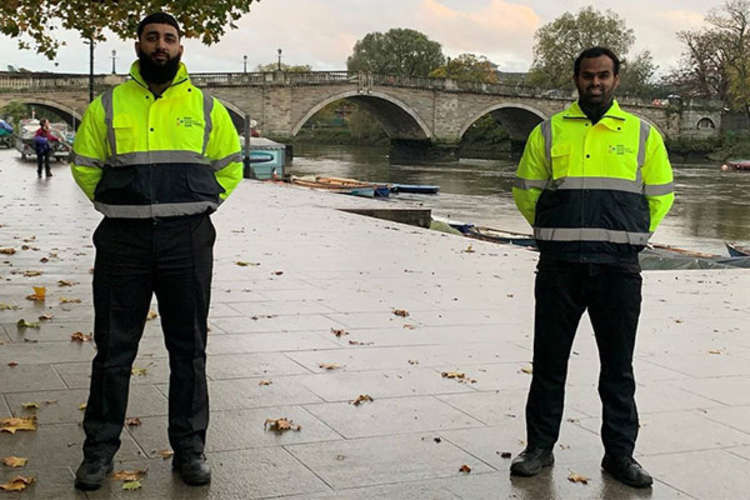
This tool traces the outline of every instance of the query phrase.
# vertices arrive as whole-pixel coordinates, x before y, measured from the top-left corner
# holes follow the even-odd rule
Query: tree
[[[534,59],[527,81],[530,85],[553,89],[569,89],[574,87],[572,79],[574,60],[584,49],[595,46],[604,46],[612,50],[623,62],[621,70],[621,93],[629,93],[631,84],[636,87],[644,82],[641,78],[650,78],[656,70],[650,53],[646,52],[636,56],[631,63],[626,57],[635,40],[633,30],[626,27],[623,18],[608,9],[604,14],[590,6],[578,11],[577,15],[566,12],[555,20],[540,27],[535,34]]]
[[[55,37],[55,30],[61,28],[78,32],[82,39],[98,42],[105,41],[104,28],[109,29],[122,39],[133,38],[139,21],[149,13],[161,10],[172,11],[188,38],[199,38],[207,45],[217,42],[224,34],[227,26],[233,29],[237,27],[233,22],[249,11],[251,3],[259,0],[204,0],[197,2],[182,0],[119,0],[115,1],[97,0],[3,0],[0,4],[0,33],[18,39],[18,48],[23,49],[32,49],[53,61],[58,50],[64,43]]]
[[[349,71],[361,71],[387,75],[414,77],[427,77],[431,71],[445,63],[440,43],[428,40],[426,35],[411,29],[392,29],[385,33],[376,32],[367,34],[363,39],[356,42],[352,54],[347,60],[347,67]]]
[[[283,63],[281,65],[281,70],[287,72],[311,72],[313,68],[309,65],[295,65],[291,66]],[[256,69],[259,72],[273,72],[278,70],[278,63],[269,63],[264,65],[258,65]]]
[[[452,59],[448,58],[447,63],[431,71],[429,76],[436,78],[448,78],[456,80],[470,81],[484,83],[498,83],[499,81],[496,66],[492,63],[484,56],[478,56],[468,53],[464,53]]]

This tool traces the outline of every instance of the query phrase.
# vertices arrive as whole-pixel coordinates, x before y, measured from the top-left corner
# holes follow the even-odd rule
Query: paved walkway
[[[642,425],[636,455],[657,480],[652,492],[628,489],[602,475],[599,466],[602,450],[598,435],[600,407],[595,388],[598,362],[590,324],[584,318],[571,359],[566,413],[554,467],[533,479],[510,479],[506,455],[523,449],[523,409],[529,377],[535,253],[340,212],[334,208],[380,206],[379,202],[245,180],[214,218],[218,230],[208,366],[212,410],[207,449],[214,477],[209,487],[187,488],[158,454],[167,447],[166,426],[168,368],[158,318],[148,322],[135,367],[146,371],[133,377],[128,415],[142,422],[125,430],[115,469],[149,469],[139,491],[123,491],[120,481],[111,480],[90,498],[366,498],[411,499],[675,498],[746,499],[750,488],[750,344],[748,334],[750,270],[646,272],[644,283],[644,308],[638,342],[636,368]],[[53,166],[54,178],[37,180],[32,163],[22,164],[14,151],[0,151],[0,248],[15,248],[15,255],[0,255],[0,303],[20,308],[0,312],[0,418],[37,414],[37,432],[0,433],[0,456],[15,455],[30,458],[23,470],[0,466],[0,483],[20,472],[37,476],[29,490],[7,498],[86,498],[72,487],[73,473],[81,458],[81,403],[86,401],[93,345],[70,342],[72,332],[91,332],[91,233],[99,218],[76,188],[65,166]],[[266,418],[290,417],[302,430],[277,434],[263,429]],[[34,286],[47,286],[46,302],[39,305],[25,299]],[[35,321],[44,311],[55,315],[37,328],[17,328],[17,320]],[[468,380],[443,378],[441,372],[462,371]],[[588,485],[567,481],[571,472],[588,477]],[[362,393],[374,399],[357,406],[350,403]],[[26,402],[38,402],[39,410],[23,409]],[[76,282],[72,287],[58,286],[58,279]],[[40,276],[25,277],[24,271],[42,271]],[[321,367],[325,362],[340,366],[332,371]]]

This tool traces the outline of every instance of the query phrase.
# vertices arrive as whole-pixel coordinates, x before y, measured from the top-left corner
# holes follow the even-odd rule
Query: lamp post
[[[282,49],[280,48],[277,49],[278,57],[278,71],[280,71],[282,70],[281,61]]]
[[[116,50],[113,49],[111,53],[112,55],[112,74],[116,74],[116,54],[117,54]]]
[[[243,68],[244,68],[243,72],[246,73],[247,73],[247,61],[248,57],[247,55],[243,55],[243,61],[244,65]]]

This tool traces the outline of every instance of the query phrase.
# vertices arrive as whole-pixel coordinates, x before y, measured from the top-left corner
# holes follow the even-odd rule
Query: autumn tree
[[[442,65],[430,72],[429,76],[436,78],[448,78],[456,80],[469,81],[484,83],[498,83],[499,81],[496,66],[484,56],[478,56],[469,53],[465,53],[453,58],[448,58],[446,63]]]
[[[0,33],[17,39],[19,49],[31,49],[53,60],[59,48],[66,43],[55,37],[60,29],[76,31],[82,39],[100,42],[107,40],[104,33],[105,27],[123,39],[133,39],[139,21],[149,13],[163,10],[172,13],[180,24],[187,38],[198,38],[206,45],[214,44],[224,35],[227,28],[236,29],[235,21],[248,12],[252,3],[259,0],[203,0],[196,2],[181,0],[120,0],[114,1],[93,0],[1,0],[0,5]]]
[[[617,14],[608,9],[604,14],[590,6],[580,9],[577,14],[566,12],[551,22],[540,27],[535,33],[534,58],[527,80],[530,85],[552,89],[569,89],[574,87],[572,79],[574,60],[584,49],[595,46],[609,47],[622,61],[620,93],[641,93],[648,89],[648,84],[656,70],[650,53],[644,52],[630,59],[627,56],[635,40],[634,31],[626,27],[624,20]]]
[[[311,72],[312,70],[311,65],[288,65],[281,62],[281,71],[288,72]],[[256,71],[261,72],[273,72],[279,69],[279,63],[269,63],[267,64],[259,64],[256,69]]]
[[[432,70],[444,64],[445,60],[439,43],[431,40],[425,35],[417,31],[409,29],[392,29],[385,33],[375,32],[367,34],[363,39],[357,41],[353,49],[353,53],[347,60],[347,67],[349,71],[362,71],[387,75],[414,77],[427,77]]]

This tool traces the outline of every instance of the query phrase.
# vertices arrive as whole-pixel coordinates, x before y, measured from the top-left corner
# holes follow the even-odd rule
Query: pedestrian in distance
[[[518,168],[513,194],[518,209],[532,226],[540,253],[535,284],[535,309],[533,355],[533,374],[526,407],[527,447],[511,462],[510,475],[532,476],[554,463],[553,446],[557,442],[563,410],[564,388],[572,343],[582,314],[587,310],[595,335],[600,361],[598,388],[603,407],[601,435],[605,452],[601,468],[617,480],[633,487],[650,487],[653,479],[632,456],[639,428],[632,361],[641,303],[641,277],[638,256],[674,201],[672,170],[660,133],[647,122],[621,109],[613,96],[619,84],[620,59],[608,48],[594,47],[583,51],[574,62],[573,78],[580,98],[566,109],[543,122],[531,132]]]
[[[209,483],[211,474],[204,452],[209,413],[206,373],[207,319],[209,308],[215,233],[209,214],[215,211],[243,178],[239,138],[225,106],[192,84],[182,59],[181,30],[175,18],[159,11],[144,18],[137,27],[136,53],[138,58],[130,68],[130,79],[97,97],[87,108],[73,145],[72,173],[78,185],[104,217],[92,236],[96,250],[93,282],[95,357],[92,364],[90,391],[83,424],[86,437],[83,447],[84,458],[75,475],[75,488],[87,490],[99,489],[112,469],[125,418],[131,372],[153,293],[157,298],[170,365],[168,435],[174,454],[171,466],[189,486]]]
[[[50,177],[53,175],[50,168],[50,157],[53,147],[51,143],[59,141],[59,139],[51,133],[50,124],[49,119],[42,119],[40,123],[40,127],[35,133],[33,140],[34,148],[37,155],[37,173],[38,177],[42,177],[42,172],[43,166],[46,177]]]

